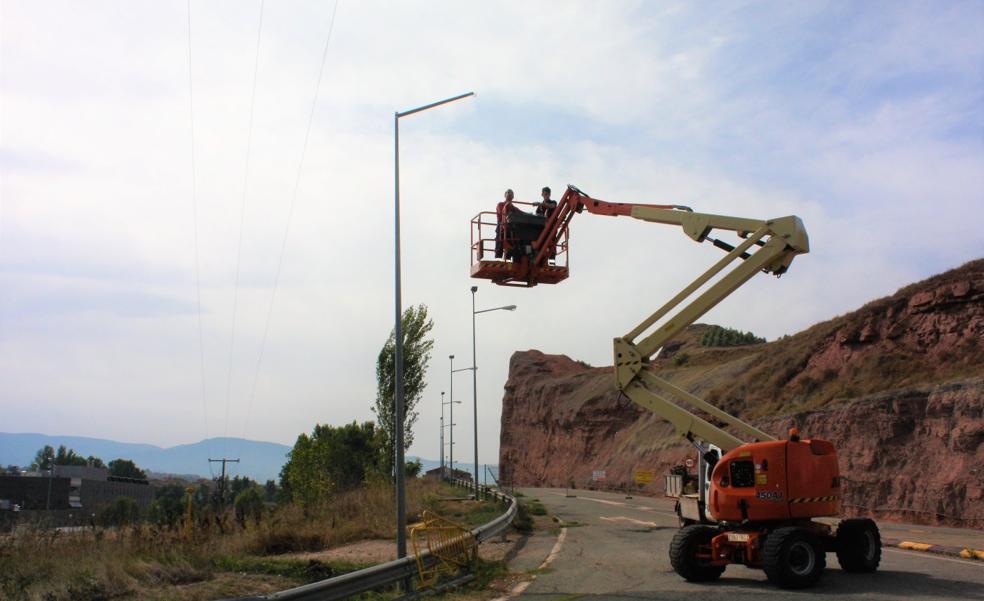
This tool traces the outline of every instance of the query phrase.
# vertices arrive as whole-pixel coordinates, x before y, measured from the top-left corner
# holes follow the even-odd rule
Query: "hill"
[[[38,450],[47,444],[57,448],[60,444],[73,449],[79,454],[85,456],[93,455],[107,461],[118,458],[132,459],[141,468],[162,474],[192,474],[209,478],[210,470],[207,458],[222,455],[241,458],[240,464],[229,464],[229,473],[233,475],[246,475],[260,482],[270,479],[277,479],[281,468],[291,447],[276,443],[255,441],[238,438],[211,438],[194,443],[165,448],[147,444],[118,442],[111,440],[85,437],[50,435],[35,433],[0,433],[0,465],[28,466]]]
[[[849,512],[984,527],[984,338],[984,260],[976,260],[798,333],[773,342],[726,348],[700,347],[704,325],[694,325],[652,362],[664,377],[780,437],[795,423],[805,435],[826,438],[837,444],[844,483],[844,505]],[[527,485],[564,485],[572,477],[579,486],[589,482],[592,470],[605,469],[610,485],[631,483],[633,470],[645,467],[663,473],[692,453],[665,421],[620,397],[613,388],[610,368],[589,368],[564,356],[529,351],[513,354],[503,404],[500,464],[504,480]]]

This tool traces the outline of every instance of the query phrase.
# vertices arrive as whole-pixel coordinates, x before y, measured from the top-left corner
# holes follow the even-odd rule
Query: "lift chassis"
[[[826,565],[826,552],[836,553],[842,570],[867,573],[876,570],[881,556],[880,534],[872,519],[843,519],[835,529],[813,519],[840,514],[840,479],[835,447],[822,439],[801,439],[795,428],[781,441],[659,376],[649,363],[667,343],[759,272],[782,276],[798,255],[809,252],[809,240],[803,223],[796,215],[764,220],[700,213],[679,205],[614,203],[596,199],[570,185],[555,208],[542,218],[511,209],[497,212],[495,248],[505,251],[505,260],[487,257],[482,214],[473,219],[471,275],[501,285],[528,287],[562,282],[568,275],[569,225],[574,216],[583,212],[606,216],[623,216],[649,222],[680,227],[686,235],[698,243],[709,242],[726,254],[632,330],[613,341],[615,387],[633,402],[665,418],[699,453],[697,496],[681,496],[677,504],[682,527],[674,537],[668,553],[675,572],[689,581],[704,582],[717,579],[730,563],[763,569],[771,582],[786,588],[803,588],[816,584]],[[734,244],[721,240],[720,232],[738,236]]]

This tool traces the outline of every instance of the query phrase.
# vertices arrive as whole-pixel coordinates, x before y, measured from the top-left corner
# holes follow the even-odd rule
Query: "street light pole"
[[[394,330],[395,392],[394,407],[396,431],[395,436],[396,462],[397,549],[398,559],[407,555],[406,526],[405,463],[404,448],[404,415],[405,411],[404,398],[403,362],[402,299],[401,264],[399,158],[399,119],[403,117],[474,95],[473,91],[425,105],[406,111],[394,113],[394,262],[395,271],[394,286],[395,321]]]
[[[517,309],[516,305],[510,305],[481,310],[476,310],[475,305],[475,295],[478,289],[477,285],[471,287],[472,299],[472,313],[473,363],[471,368],[473,376],[473,418],[474,440],[474,479],[475,499],[479,500],[479,472],[478,449],[477,406],[477,371],[476,350],[477,346],[476,339],[476,316],[481,313],[502,310],[513,311]]]
[[[474,445],[474,468],[475,480],[474,484],[475,492],[475,500],[479,501],[479,482],[478,459],[478,439],[477,416],[477,376],[476,353],[476,330],[475,295],[477,291],[477,286],[471,286],[472,300],[472,316],[473,360],[472,364],[473,386],[473,423]]]
[[[440,473],[442,480],[445,475],[445,465],[444,460],[445,456],[444,451],[444,407],[445,403],[444,398],[445,392],[441,391],[441,412],[440,423],[439,442],[440,448],[439,446]]]
[[[453,429],[454,425],[453,410],[453,405],[455,402],[453,396],[453,378],[454,370],[453,366],[454,354],[449,355],[450,365],[450,370],[449,374],[450,382],[450,405],[449,409],[450,413],[450,423],[449,462],[451,475],[453,478],[454,472],[454,450]]]

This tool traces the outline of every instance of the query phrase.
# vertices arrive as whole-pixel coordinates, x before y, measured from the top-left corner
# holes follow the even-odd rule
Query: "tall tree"
[[[146,479],[147,475],[144,471],[137,467],[133,461],[128,459],[116,459],[109,462],[108,467],[108,472],[110,476],[138,479]]]
[[[425,376],[434,342],[429,336],[434,322],[429,318],[427,306],[422,304],[415,307],[411,306],[405,310],[402,317],[404,393],[404,452],[410,447],[413,441],[413,427],[418,417],[416,406],[423,394],[425,383]],[[395,460],[395,436],[396,428],[395,405],[395,336],[392,330],[377,358],[376,374],[377,380],[377,395],[373,408],[378,424],[384,435],[384,466],[390,473]]]
[[[54,464],[55,456],[55,451],[53,447],[49,445],[45,445],[40,449],[38,450],[34,459],[30,467],[32,471],[41,471],[50,470]]]
[[[311,435],[301,434],[288,456],[288,460],[281,470],[281,487],[294,500],[306,505],[316,504],[325,500],[333,493],[354,488],[362,484],[373,472],[379,472],[378,462],[381,457],[379,431],[373,422],[357,423],[353,422],[344,426],[316,425]]]
[[[54,463],[55,465],[66,466],[83,466],[87,465],[86,458],[79,455],[72,449],[68,449],[64,445],[60,445],[55,456]]]

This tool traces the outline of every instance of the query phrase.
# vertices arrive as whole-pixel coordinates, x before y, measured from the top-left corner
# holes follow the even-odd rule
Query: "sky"
[[[393,113],[472,90],[478,95],[400,120],[403,304],[427,304],[434,321],[434,349],[410,454],[437,458],[441,391],[450,391],[449,354],[458,368],[471,363],[471,291],[476,283],[478,309],[516,303],[518,310],[483,313],[477,319],[478,444],[481,462],[496,462],[503,389],[512,352],[531,348],[608,366],[612,337],[623,335],[721,255],[669,226],[583,215],[572,223],[570,279],[554,287],[503,288],[469,278],[470,218],[495,206],[507,186],[522,200],[534,200],[544,184],[560,194],[568,182],[608,201],[685,204],[699,211],[765,219],[796,213],[806,224],[812,248],[780,279],[759,275],[701,319],[775,338],[849,311],[905,285],[984,255],[984,2],[601,2],[142,1],[47,2],[2,0],[0,9],[0,431],[80,435],[169,446],[221,435],[288,443],[317,424],[372,419],[375,358],[393,325]],[[470,372],[455,374],[456,456],[471,459],[473,407]],[[218,443],[212,455],[237,452]]]

